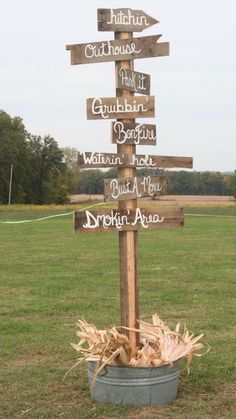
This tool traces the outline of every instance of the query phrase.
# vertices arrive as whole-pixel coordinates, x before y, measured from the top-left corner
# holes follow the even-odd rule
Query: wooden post
[[[137,247],[138,231],[124,231],[119,233],[120,272],[120,296],[121,318],[121,325],[130,328],[138,328],[139,310],[138,277],[137,274]],[[136,154],[136,146],[128,144],[119,144],[117,147],[117,153],[132,154]],[[137,208],[137,199],[122,201],[118,201],[118,209],[133,209]],[[138,333],[131,331],[125,331],[129,339],[133,352],[139,343],[139,337]],[[136,168],[126,168],[118,168],[118,177],[134,177],[136,174]],[[129,70],[133,70],[133,61],[127,60],[129,61],[119,61],[115,63],[116,73],[116,78],[118,78],[118,72],[121,66]],[[132,39],[134,35],[130,32],[115,32],[115,39]],[[116,96],[132,96],[133,92],[122,90],[116,88]],[[121,122],[126,123],[131,121],[122,119]]]
[[[11,164],[10,174],[9,187],[8,203],[9,206],[11,203],[12,189],[12,185],[13,169],[13,164]]]

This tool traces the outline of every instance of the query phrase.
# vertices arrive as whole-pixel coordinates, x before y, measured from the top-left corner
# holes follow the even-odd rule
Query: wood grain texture
[[[120,296],[121,318],[121,324],[122,326],[135,329],[140,325],[138,324],[139,318],[139,288],[138,284],[137,261],[138,233],[138,231],[119,231],[119,243],[120,265]],[[133,353],[138,346],[140,341],[140,335],[132,330],[123,330],[122,332],[128,336],[130,345]]]
[[[115,168],[119,167],[136,168],[134,167],[140,168],[144,167],[149,168],[192,168],[193,164],[192,157],[163,156],[148,155],[118,154],[112,153],[90,152],[83,152],[78,154],[78,158],[77,163],[80,168]]]
[[[161,43],[158,43],[155,45],[155,49],[153,57],[157,57],[168,56],[170,55],[170,46],[169,42],[165,42]]]
[[[119,236],[120,275],[120,296],[121,318],[121,325],[130,328],[137,328],[139,319],[139,291],[138,284],[137,259],[138,231],[120,231]],[[139,344],[140,336],[135,331],[128,331],[123,332],[127,334],[133,353]],[[134,60],[124,60],[126,61],[116,62],[115,65],[116,87],[117,83],[118,71],[121,66],[129,70],[134,70]],[[121,144],[117,144],[117,153],[132,154],[136,154],[136,145]],[[137,204],[137,199],[132,200],[118,201],[118,210],[123,209],[134,209],[136,212]],[[130,168],[122,167],[118,169],[118,178],[136,176],[136,168]],[[133,38],[133,34],[129,32],[115,32],[115,40],[120,41],[129,39],[131,41]],[[116,97],[131,97],[135,94],[129,91],[116,88]],[[133,121],[125,119],[121,119],[120,122]]]
[[[98,31],[103,31],[126,32],[140,32],[149,27],[159,22],[141,10],[136,10],[125,8],[117,9],[98,9],[97,12],[98,27]]]
[[[136,199],[143,197],[151,197],[163,195],[165,191],[166,180],[164,176],[144,176],[140,177],[123,178],[113,179],[104,179],[104,196],[105,202],[109,202],[116,201]]]
[[[154,96],[139,96],[135,97],[125,97],[103,98],[87,98],[87,119],[90,120],[104,119],[102,120],[111,119],[118,119],[125,118],[129,119],[155,117],[155,100]]]
[[[150,95],[150,92],[151,78],[149,74],[137,72],[132,70],[128,70],[123,67],[119,67],[118,69],[117,78],[117,85],[116,87],[120,89],[130,91],[136,93],[147,95]]]
[[[184,217],[183,208],[177,207],[161,207],[163,208],[139,209],[141,208],[131,209],[95,211],[78,211],[74,213],[74,227],[75,233],[87,233],[111,231],[124,232],[128,232],[136,231],[140,229],[148,230],[149,229],[172,228],[181,227],[184,225]],[[124,253],[124,257],[126,258]]]
[[[73,65],[105,62],[114,61],[123,61],[155,57],[164,56],[169,56],[169,42],[157,43],[157,42],[161,35],[150,36],[127,39],[121,39],[113,41],[104,41],[79,44],[67,45],[65,49],[71,51],[71,64]]]

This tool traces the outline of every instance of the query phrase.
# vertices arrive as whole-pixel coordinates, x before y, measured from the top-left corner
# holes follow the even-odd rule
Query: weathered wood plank
[[[139,177],[104,179],[104,198],[105,202],[109,202],[116,201],[136,199],[143,197],[152,197],[162,195],[166,184],[166,180],[164,176],[157,176],[153,177],[149,176],[142,176],[144,177]]]
[[[171,156],[150,156],[155,163],[157,168],[187,168],[191,169],[193,166],[193,158],[191,157]]]
[[[159,22],[141,10],[134,10],[126,8],[117,9],[98,9],[97,12],[98,27],[98,31],[103,31],[126,32],[140,32],[149,27]]]
[[[121,325],[127,327],[134,329],[138,327],[139,311],[139,300],[138,296],[139,292],[138,286],[137,255],[138,231],[119,231],[119,248],[120,280],[120,297],[121,319]],[[130,330],[123,331],[128,337],[133,352],[138,345],[139,345],[140,337],[137,332]],[[132,200],[118,201],[118,210],[123,209],[137,209],[137,199]],[[117,145],[117,152],[127,154],[136,154],[136,146],[134,145],[120,144],[122,145]],[[132,177],[136,176],[136,168],[122,168],[118,168],[118,177]],[[117,78],[117,71],[120,66],[124,67],[128,70],[134,70],[134,60],[115,62],[115,75]],[[133,32],[115,32],[115,40],[133,39]],[[116,97],[129,97],[135,95],[131,92],[116,88]],[[120,119],[122,123],[125,119]]]
[[[148,155],[118,154],[113,153],[91,152],[79,152],[78,155],[78,165],[81,169],[84,168],[100,168],[135,167],[140,168],[144,167],[149,168],[192,168],[193,162],[192,157],[163,156]]]
[[[171,228],[182,227],[184,223],[184,217],[183,208],[176,207],[170,208],[162,207],[164,208],[140,209],[142,208],[118,210],[109,210],[97,212],[92,212],[88,210],[84,211],[78,211],[74,213],[74,229],[76,233],[89,232],[120,231],[136,231],[140,229]]]
[[[155,45],[155,49],[153,57],[157,57],[168,56],[170,55],[170,46],[169,42],[165,42],[161,43],[158,43]]]
[[[121,318],[121,325],[130,328],[134,330],[122,330],[128,336],[131,348],[133,350],[139,346],[140,338],[139,334],[134,331],[140,325],[138,324],[139,318],[139,289],[138,284],[137,261],[137,253],[138,231],[119,231],[119,243],[120,265],[120,296]]]
[[[157,43],[157,41],[162,35],[153,35],[144,37],[128,39],[122,39],[111,41],[104,41],[87,43],[81,44],[67,45],[66,49],[71,51],[71,65],[106,62],[113,61],[119,61],[165,56],[169,55],[169,42]]]
[[[156,125],[146,124],[140,124],[132,122],[129,123],[120,121],[112,122],[112,143],[120,145],[124,144],[147,145],[156,145],[157,139],[156,129]]]
[[[116,87],[120,89],[146,95],[150,95],[150,75],[143,73],[138,72],[131,70],[127,70],[124,66],[123,68],[122,66],[117,68],[117,85]]]
[[[155,96],[139,96],[135,97],[133,96],[131,97],[125,97],[103,98],[91,98],[87,99],[87,120],[107,119],[136,118],[147,118],[155,116]]]

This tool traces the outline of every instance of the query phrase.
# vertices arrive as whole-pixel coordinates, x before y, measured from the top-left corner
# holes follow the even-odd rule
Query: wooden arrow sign
[[[116,119],[129,118],[133,119],[138,118],[147,118],[155,116],[155,96],[143,96],[137,97],[131,96],[129,97],[100,98],[91,98],[87,99],[87,120],[105,119]]]
[[[104,198],[106,202],[136,199],[144,197],[151,197],[158,196],[164,193],[165,179],[163,176],[158,176],[154,177],[148,176],[142,177],[121,178],[115,179],[104,179]]]
[[[153,36],[148,36],[144,37],[109,41],[104,41],[81,44],[67,45],[66,49],[71,51],[71,65],[81,64],[128,60],[138,59],[152,57],[165,56],[169,55],[169,42],[157,43],[157,41],[162,35],[155,35]]]
[[[98,9],[97,13],[98,23],[98,31],[103,31],[126,32],[140,32],[149,27],[159,22],[155,19],[151,17],[141,10],[134,10],[126,8],[120,9]]]
[[[128,70],[124,67],[121,66],[118,70],[117,73],[117,79],[116,77],[117,84],[117,88],[137,93],[148,95],[150,94],[150,75],[143,73],[137,72],[132,70]]]
[[[101,168],[134,167],[140,168],[144,167],[149,168],[175,168],[173,167],[192,168],[192,157],[161,156],[147,155],[121,154],[105,153],[97,152],[83,152],[78,154],[78,166],[81,168]]]
[[[109,210],[101,212],[79,211],[74,212],[74,229],[76,233],[91,232],[120,231],[126,231],[144,229],[166,228],[177,227],[182,227],[184,223],[184,219],[183,208],[173,207],[175,208],[141,209],[141,208],[121,210]]]

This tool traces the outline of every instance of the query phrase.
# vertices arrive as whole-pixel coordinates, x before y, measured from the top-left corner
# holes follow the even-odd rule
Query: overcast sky
[[[194,170],[234,171],[236,167],[236,0],[230,0],[141,0],[94,0],[85,2],[77,0],[1,0],[0,25],[0,107],[11,115],[22,117],[28,131],[34,134],[43,136],[49,134],[57,140],[60,147],[69,146],[84,151],[116,152],[116,146],[111,144],[111,121],[87,121],[86,116],[86,97],[115,97],[114,63],[104,63],[70,66],[70,52],[65,49],[66,44],[75,44],[114,39],[113,32],[97,32],[97,8],[117,8],[128,7],[142,10],[157,19],[160,23],[134,36],[144,36],[154,34],[162,34],[161,42],[170,41],[171,53],[169,57],[149,58],[135,61],[135,70],[151,75],[151,93],[156,99],[156,118],[142,121],[157,125],[158,142],[156,146],[137,146],[138,154],[193,156],[194,162]]]

